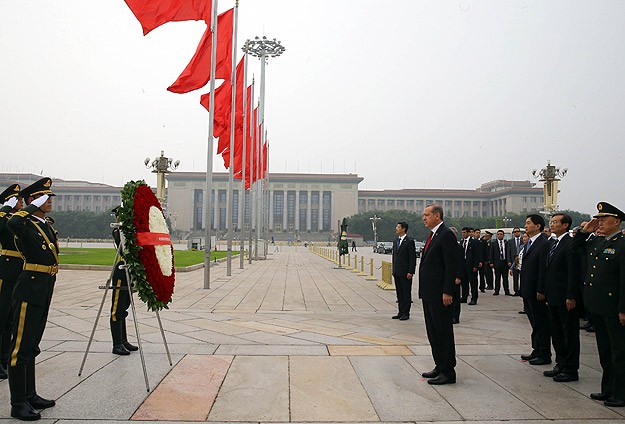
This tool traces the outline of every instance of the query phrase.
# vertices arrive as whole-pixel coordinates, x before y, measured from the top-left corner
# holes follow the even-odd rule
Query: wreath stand
[[[124,269],[128,283],[126,287],[114,287],[111,285],[115,266],[122,255],[125,242],[124,233],[120,231],[120,235],[121,241],[118,247],[110,275],[105,285],[97,287],[104,290],[103,296],[91,333],[83,358],[78,374],[78,376],[81,376],[94,336],[107,296],[109,290],[128,290],[137,340],[138,344],[138,350],[140,355],[143,371],[147,392],[150,392],[149,384],[144,355],[141,342],[133,294],[131,289],[132,285],[132,281],[126,265],[118,265],[120,269]],[[160,318],[159,312],[155,311],[162,338],[170,366],[173,366],[170,353]],[[119,223],[112,223],[111,228],[118,228],[122,225]]]

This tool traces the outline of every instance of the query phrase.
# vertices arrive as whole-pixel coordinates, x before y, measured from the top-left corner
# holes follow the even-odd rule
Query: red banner
[[[155,246],[160,245],[172,245],[170,235],[166,233],[141,232],[140,232],[137,232],[137,244],[140,246],[146,246],[151,245]]]

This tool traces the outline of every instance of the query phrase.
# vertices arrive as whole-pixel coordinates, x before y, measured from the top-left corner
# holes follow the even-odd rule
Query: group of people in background
[[[422,300],[427,334],[435,364],[434,370],[422,374],[430,384],[451,384],[456,382],[453,325],[459,322],[461,302],[476,306],[479,294],[494,289],[494,295],[520,296],[531,327],[531,352],[520,357],[532,365],[552,365],[552,345],[555,356],[555,367],[542,373],[556,382],[570,382],[579,380],[580,353],[580,318],[587,317],[594,328],[599,358],[603,372],[600,392],[589,394],[592,399],[603,401],[607,407],[625,407],[625,232],[620,227],[625,218],[625,213],[604,201],[597,205],[598,212],[592,219],[574,228],[571,216],[562,212],[550,216],[548,226],[541,214],[527,214],[524,231],[516,227],[507,241],[503,229],[493,234],[487,230],[482,237],[480,229],[462,228],[459,242],[457,229],[444,227],[442,207],[435,204],[426,206],[423,214],[424,224],[431,230],[417,271],[413,240],[407,236],[408,224],[399,221],[396,230],[398,236],[393,247],[393,271],[398,299],[398,313],[392,319],[409,320],[413,276],[419,272],[419,296]],[[509,276],[513,279],[512,292],[509,286]]]

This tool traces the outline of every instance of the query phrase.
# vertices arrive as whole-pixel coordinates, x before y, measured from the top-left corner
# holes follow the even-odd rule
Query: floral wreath
[[[122,204],[117,210],[117,215],[121,225],[121,230],[125,237],[124,256],[133,285],[140,298],[147,306],[149,310],[157,311],[168,308],[168,304],[172,299],[174,288],[175,273],[173,255],[173,248],[161,206],[155,195],[143,180],[127,182],[121,192]]]

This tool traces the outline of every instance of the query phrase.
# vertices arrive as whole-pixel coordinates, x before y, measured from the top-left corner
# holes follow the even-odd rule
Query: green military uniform
[[[12,293],[16,282],[22,270],[23,264],[23,258],[15,243],[15,238],[12,232],[7,228],[7,222],[15,210],[11,205],[1,206],[10,199],[15,198],[14,202],[18,201],[19,197],[20,187],[18,184],[13,184],[0,194],[0,238],[0,243],[2,247],[0,254],[0,370],[0,379],[7,379],[6,371],[9,355],[9,348],[11,336],[12,308]]]
[[[621,231],[612,235],[594,237],[588,240],[588,234],[578,230],[571,247],[573,251],[586,254],[588,267],[584,282],[584,302],[592,317],[592,321],[596,331],[597,346],[603,373],[601,385],[601,394],[625,403],[625,327],[619,322],[619,313],[625,313],[625,237]],[[598,205],[599,213],[594,217],[613,216],[625,221],[625,214],[616,208],[609,204],[603,202]]]
[[[48,221],[34,214],[42,210],[31,202],[44,195],[54,196],[50,188],[52,183],[50,178],[43,178],[20,192],[21,196],[30,204],[22,210],[14,213],[7,223],[8,227],[16,236],[18,245],[25,261],[13,293],[13,321],[11,347],[9,362],[9,379],[11,394],[11,416],[25,420],[34,420],[39,418],[39,414],[36,410],[54,406],[55,401],[44,399],[37,395],[35,387],[35,357],[41,352],[39,347],[46,324],[58,268],[58,244],[56,232]]]

